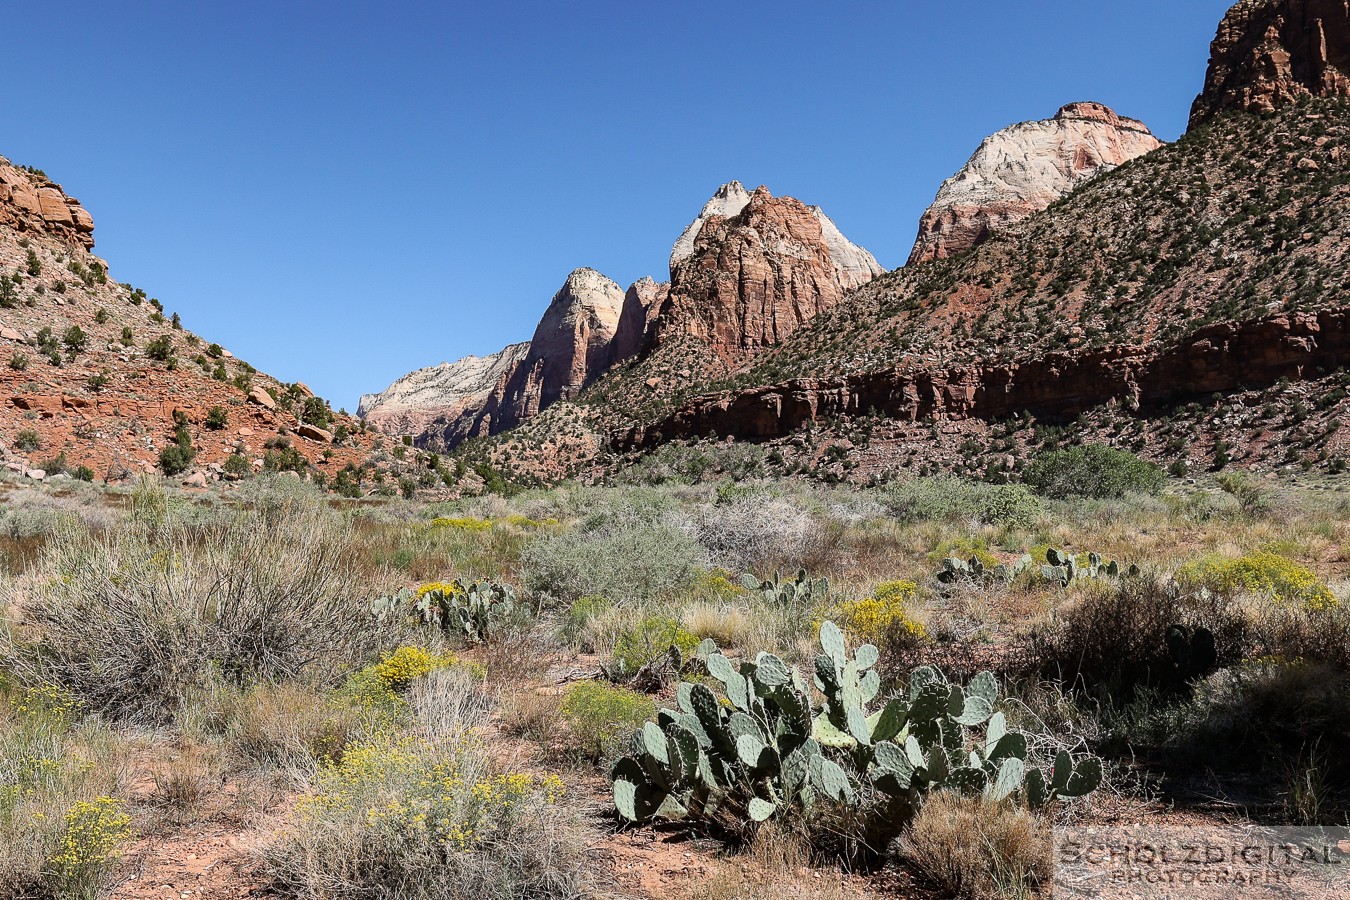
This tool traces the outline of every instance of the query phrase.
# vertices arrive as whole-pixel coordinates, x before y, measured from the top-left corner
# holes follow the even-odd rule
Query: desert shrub
[[[571,898],[584,894],[587,834],[578,817],[561,799],[563,785],[555,778],[494,771],[485,749],[461,727],[440,736],[378,735],[349,747],[339,761],[320,765],[306,793],[297,804],[291,823],[266,850],[266,857],[280,884],[300,895],[333,898],[403,897],[484,899]]]
[[[215,430],[219,430],[225,428],[228,424],[228,413],[223,406],[216,405],[210,408],[205,420],[205,425],[208,429]]]
[[[1223,598],[1197,594],[1160,580],[1141,577],[1123,579],[1119,584],[1101,583],[1082,593],[1075,603],[1063,611],[1058,622],[1049,633],[1039,635],[1035,645],[1039,665],[1045,673],[1071,683],[1080,681],[1126,696],[1137,685],[1176,685],[1184,674],[1177,671],[1166,638],[1168,629],[1179,624],[1189,631],[1204,627],[1213,633],[1218,665],[1240,661],[1248,650],[1252,637],[1249,621],[1241,609]]]
[[[1045,824],[1021,806],[942,791],[929,797],[898,846],[904,863],[944,896],[974,900],[996,900],[1007,897],[1035,896],[1037,889],[1050,881],[1052,870],[1050,843]]]
[[[94,709],[115,717],[160,720],[171,716],[185,691],[218,673],[230,683],[243,687],[262,681],[311,675],[322,680],[371,655],[380,638],[370,619],[368,598],[379,593],[354,541],[349,522],[316,501],[287,500],[243,510],[227,522],[192,526],[177,517],[158,488],[144,486],[135,497],[132,518],[97,534],[75,527],[59,529],[48,542],[19,606],[16,632],[0,647],[10,663],[28,680],[59,684]]]
[[[14,691],[8,699],[0,684],[0,894],[7,896],[58,896],[92,900],[108,887],[112,865],[128,833],[127,820],[115,796],[124,770],[125,750],[104,726],[83,718],[80,707],[68,693],[49,685]]]
[[[781,567],[800,567],[817,549],[822,541],[822,525],[808,512],[786,500],[758,492],[751,492],[700,510],[690,518],[690,527],[715,564],[737,571],[758,571]]]
[[[868,598],[841,603],[835,609],[832,619],[842,628],[861,642],[873,644],[883,649],[895,645],[904,645],[926,641],[927,633],[923,625],[912,617],[912,609],[918,598],[918,585],[911,581],[891,581],[880,584]]]
[[[586,640],[589,625],[595,618],[611,609],[614,605],[607,598],[597,595],[578,598],[571,604],[563,621],[560,636],[565,642],[586,652],[596,652],[596,647]]]
[[[361,711],[335,696],[328,696],[323,686],[297,681],[257,684],[238,694],[232,694],[225,710],[213,711],[220,721],[210,731],[224,736],[230,747],[242,758],[258,763],[287,767],[308,766],[312,760],[336,759],[359,730]]]
[[[645,616],[619,633],[612,649],[610,672],[613,677],[620,678],[629,677],[642,667],[667,653],[672,646],[678,648],[685,658],[691,657],[699,642],[699,638],[683,628],[678,621],[662,616]]]
[[[1166,482],[1166,475],[1160,467],[1129,452],[1103,445],[1086,445],[1067,449],[1042,452],[1033,459],[1024,474],[1024,482],[1042,496],[1057,499],[1080,497],[1099,499],[1119,498],[1129,493],[1157,494]]]
[[[702,560],[702,550],[695,539],[676,525],[664,519],[653,521],[624,516],[604,520],[590,531],[584,523],[569,531],[539,535],[523,550],[521,562],[524,584],[535,593],[568,602],[590,595],[603,595],[618,603],[646,601],[679,593],[690,585]]]
[[[970,520],[976,518],[979,508],[981,486],[974,482],[950,476],[939,476],[913,479],[888,486],[882,497],[883,504],[891,516],[903,522],[958,520]]]
[[[231,479],[243,479],[252,473],[252,467],[246,456],[238,451],[228,455],[222,465],[223,473]]]
[[[1305,566],[1283,556],[1269,552],[1257,552],[1234,559],[1211,556],[1185,564],[1177,573],[1178,581],[1190,587],[1201,587],[1228,597],[1244,594],[1258,595],[1281,603],[1303,606],[1312,609],[1327,609],[1339,603],[1327,585]]]
[[[574,740],[586,757],[594,761],[610,761],[623,751],[627,740],[631,733],[655,715],[655,705],[650,697],[624,688],[595,681],[586,681],[573,685],[566,693],[561,708],[562,717],[569,727]]]
[[[978,517],[980,521],[990,524],[1022,528],[1030,528],[1043,513],[1044,507],[1041,501],[1024,486],[1011,484],[991,486],[984,490],[979,502]]]
[[[493,524],[490,520],[467,517],[436,517],[431,523],[433,527],[451,529],[466,532],[479,532],[491,530]]]
[[[159,361],[167,361],[172,357],[174,347],[172,339],[169,335],[162,335],[146,344],[145,353],[148,358]]]
[[[41,445],[41,440],[37,432],[31,429],[23,429],[16,434],[14,440],[15,447],[20,450],[26,452],[36,451]]]

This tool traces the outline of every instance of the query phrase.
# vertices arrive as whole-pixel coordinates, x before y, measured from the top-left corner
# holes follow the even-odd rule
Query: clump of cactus
[[[372,602],[372,611],[379,619],[400,614],[415,617],[428,626],[438,628],[448,636],[454,636],[470,643],[485,643],[499,624],[514,618],[519,612],[514,592],[510,586],[491,582],[474,582],[467,585],[455,580],[449,583],[440,583],[414,593],[406,590],[392,596],[379,598]]]
[[[966,582],[988,582],[999,581],[1010,584],[1019,575],[1030,568],[1033,563],[1031,555],[1024,555],[1014,562],[989,567],[977,556],[965,561],[955,557],[944,559],[941,567],[934,577],[940,584],[951,585]]]
[[[1070,553],[1050,547],[1046,554],[1046,564],[1041,567],[1042,578],[1066,587],[1078,579],[1119,578],[1123,575],[1133,577],[1140,573],[1138,566],[1132,565],[1127,569],[1123,569],[1118,562],[1105,560],[1100,553],[1092,552],[1088,553],[1086,563],[1082,563]]]
[[[824,578],[812,580],[808,576],[806,570],[802,568],[792,580],[784,580],[779,572],[775,572],[772,580],[762,580],[752,574],[742,575],[741,584],[746,590],[759,593],[766,602],[782,606],[802,605],[809,606],[824,599],[828,592],[829,586],[828,579]]]
[[[1217,654],[1215,638],[1210,630],[1202,627],[1190,630],[1181,625],[1174,625],[1166,631],[1165,638],[1176,673],[1183,679],[1191,679],[1207,673],[1217,665]]]
[[[812,680],[773,654],[763,653],[736,666],[707,640],[697,650],[711,677],[723,686],[724,701],[705,684],[681,683],[677,693],[678,709],[664,709],[632,737],[630,751],[612,770],[614,798],[619,815],[632,822],[684,819],[730,821],[750,828],[771,818],[807,815],[820,803],[856,806],[880,828],[898,829],[930,790],[943,789],[985,794],[999,800],[1015,798],[1039,808],[1061,798],[1081,797],[1100,785],[1103,764],[1093,756],[1076,760],[1062,751],[1047,772],[1029,765],[1027,736],[1009,729],[1004,715],[995,711],[999,685],[991,673],[981,673],[964,686],[948,683],[938,670],[925,666],[911,672],[907,691],[880,703],[877,647],[863,644],[850,654],[840,629],[828,620],[822,624]]]

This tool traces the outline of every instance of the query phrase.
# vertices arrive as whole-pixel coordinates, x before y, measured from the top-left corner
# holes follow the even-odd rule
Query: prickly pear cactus
[[[826,578],[813,580],[808,577],[806,570],[802,568],[792,580],[784,580],[780,573],[775,572],[772,580],[762,580],[751,574],[742,575],[741,584],[746,590],[759,593],[766,602],[780,606],[809,605],[822,601],[828,593],[829,584]]]

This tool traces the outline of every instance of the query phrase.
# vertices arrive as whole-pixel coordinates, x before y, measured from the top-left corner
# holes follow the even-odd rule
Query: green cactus
[[[425,625],[438,628],[448,636],[455,636],[472,643],[486,642],[497,624],[514,616],[518,610],[514,593],[510,586],[488,582],[477,582],[467,585],[455,580],[448,585],[416,595],[405,589],[397,594],[372,601],[372,612],[379,620],[400,614],[418,619]]]
[[[1166,632],[1165,639],[1175,670],[1180,677],[1186,679],[1195,678],[1212,670],[1217,665],[1217,652],[1214,634],[1210,630],[1202,627],[1189,632],[1183,625],[1173,625]]]
[[[998,801],[1019,797],[1036,806],[1089,793],[1101,782],[1101,761],[1060,754],[1049,774],[1027,766],[1027,736],[1009,729],[1003,713],[995,711],[999,686],[992,673],[980,673],[963,686],[949,683],[936,668],[920,667],[911,673],[906,692],[879,703],[880,679],[875,670],[881,654],[867,644],[850,651],[841,630],[828,620],[820,628],[821,653],[814,660],[813,685],[824,700],[818,708],[803,673],[767,652],[735,665],[707,640],[695,652],[713,679],[722,685],[725,703],[705,684],[682,682],[676,692],[677,709],[664,709],[631,738],[629,754],[612,769],[616,810],[632,822],[686,818],[740,821],[748,828],[781,816],[801,815],[821,801],[852,806],[879,795],[864,812],[882,830],[899,828],[917,809],[926,793],[937,788],[986,795]],[[858,789],[869,782],[876,794]]]
[[[1046,554],[1046,565],[1041,566],[1041,575],[1046,580],[1067,587],[1077,579],[1084,578],[1096,579],[1103,578],[1137,577],[1140,573],[1138,566],[1132,565],[1127,569],[1123,569],[1118,562],[1105,560],[1099,553],[1089,552],[1085,564],[1066,551],[1050,548]]]
[[[828,592],[829,584],[826,578],[814,580],[808,578],[806,570],[801,569],[793,580],[784,581],[779,573],[775,572],[772,580],[762,580],[751,574],[742,575],[741,584],[746,590],[759,593],[766,602],[781,606],[791,606],[799,604],[809,606],[823,600]]]
[[[1024,555],[1014,563],[988,567],[975,556],[968,561],[957,558],[944,559],[941,568],[934,576],[940,584],[951,585],[963,582],[996,582],[1011,583],[1023,572],[1032,567],[1033,561],[1030,555]]]

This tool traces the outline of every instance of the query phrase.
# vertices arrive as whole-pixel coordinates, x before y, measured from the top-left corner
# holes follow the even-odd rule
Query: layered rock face
[[[623,309],[625,292],[620,286],[597,271],[583,268],[574,271],[553,299],[539,323],[529,344],[529,353],[507,385],[505,394],[496,412],[493,431],[512,426],[560,399],[570,398],[611,365],[613,360],[613,343]]]
[[[1275,316],[1254,322],[1228,323],[1207,327],[1168,348],[1127,346],[1087,352],[1051,354],[1010,364],[907,371],[892,369],[828,379],[803,380],[695,399],[661,421],[619,437],[615,448],[629,450],[655,446],[670,439],[713,436],[760,440],[783,437],[812,422],[873,412],[901,421],[982,419],[997,420],[1025,411],[1041,417],[1067,421],[1100,404],[1118,400],[1135,409],[1178,403],[1214,394],[1302,378],[1313,371],[1334,371],[1350,354],[1350,311],[1339,309]]]
[[[391,434],[417,434],[425,430],[433,421],[458,422],[467,412],[470,425],[489,398],[496,392],[501,392],[529,352],[530,342],[522,342],[485,357],[472,356],[415,371],[399,379],[382,393],[363,395],[357,413],[377,430]]]
[[[649,277],[640,280],[630,287],[625,295],[618,328],[613,343],[612,363],[616,364],[640,355],[652,342],[654,324],[669,293],[670,283],[658,283]]]
[[[885,272],[870,252],[848,240],[819,206],[809,206],[807,210],[819,220],[823,239],[830,253],[831,262],[837,273],[841,284],[847,290],[872,280]],[[752,195],[738,180],[721,186],[704,207],[697,218],[686,228],[674,246],[670,261],[672,277],[678,265],[696,253],[696,241],[706,223],[714,217],[729,219],[736,217],[751,203]]]
[[[845,291],[876,276],[881,270],[869,253],[848,242],[819,210],[789,197],[774,198],[764,186],[752,193],[745,207],[730,218],[714,213],[700,223],[691,254],[680,258],[678,244],[670,291],[654,330],[657,344],[689,335],[705,343],[726,360],[743,360],[761,348],[778,344],[812,318],[842,301]]]
[[[1192,106],[1190,127],[1202,125],[1226,109],[1265,112],[1306,97],[1350,96],[1350,0],[1244,0],[1231,8],[1220,25],[1212,47],[1205,88]]]
[[[626,291],[593,269],[579,269],[570,274],[562,288],[553,296],[530,341],[512,345],[488,357],[474,356],[416,371],[398,380],[382,393],[363,396],[359,413],[376,429],[393,434],[414,434],[420,442],[451,448],[467,438],[494,434],[515,426],[560,399],[570,398],[613,365],[619,346],[631,347],[631,354],[641,351],[653,305],[664,299],[664,286],[645,279]],[[626,326],[624,342],[618,340],[622,324]]]
[[[89,249],[94,246],[92,217],[75,199],[66,195],[60,186],[42,176],[14,166],[0,158],[0,226],[7,227],[18,233],[53,237],[73,247]]]
[[[1138,120],[1122,117],[1100,103],[1076,103],[1063,107],[1052,119],[1016,124],[987,138],[963,168],[941,186],[935,201],[920,220],[919,233],[909,259],[910,264],[948,257],[975,247],[993,234],[1011,227],[1060,200],[1088,180],[1158,148],[1162,143]]]

